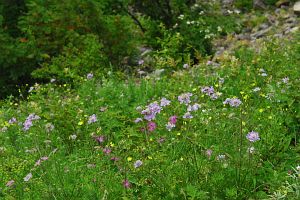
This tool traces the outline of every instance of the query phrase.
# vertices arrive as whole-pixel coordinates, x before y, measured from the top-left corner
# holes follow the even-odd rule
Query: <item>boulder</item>
[[[295,3],[293,9],[294,13],[298,15],[299,17],[300,13],[300,1],[299,1]]]

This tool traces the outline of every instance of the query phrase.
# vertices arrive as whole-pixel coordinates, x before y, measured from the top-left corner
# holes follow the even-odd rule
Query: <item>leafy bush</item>
[[[82,36],[78,35],[76,36],[72,35],[69,42],[63,49],[61,54],[56,57],[52,57],[49,62],[42,63],[42,67],[32,72],[33,77],[38,78],[48,78],[50,79],[55,78],[63,82],[69,82],[79,79],[90,72],[96,72],[101,73],[105,72],[108,67],[108,63],[103,50],[103,46],[95,35],[84,35]]]

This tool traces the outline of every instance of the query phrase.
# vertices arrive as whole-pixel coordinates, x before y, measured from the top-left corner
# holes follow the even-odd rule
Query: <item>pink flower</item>
[[[7,182],[6,185],[7,187],[11,187],[15,182],[14,180],[11,180]]]
[[[105,139],[104,136],[100,135],[101,136],[96,136],[94,139],[99,143],[103,143]]]
[[[207,149],[206,152],[207,157],[210,158],[212,154],[213,151],[211,149]]]
[[[111,153],[111,149],[107,147],[106,146],[103,150],[104,153],[108,155],[109,154]]]
[[[169,122],[172,124],[176,124],[177,120],[177,116],[173,115],[175,116],[171,116],[169,119]]]
[[[123,181],[123,184],[124,188],[129,189],[131,186],[130,182],[126,179]]]
[[[39,166],[41,163],[41,159],[40,159],[37,161],[36,162],[34,166]]]
[[[149,122],[147,126],[148,130],[148,131],[153,132],[156,128],[156,123],[154,122]]]
[[[121,160],[117,157],[111,157],[111,160],[114,161],[118,161]]]

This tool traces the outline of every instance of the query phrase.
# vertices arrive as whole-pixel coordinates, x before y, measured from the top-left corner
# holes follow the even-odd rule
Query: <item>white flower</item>
[[[32,173],[30,173],[25,176],[27,177],[24,177],[24,181],[27,182],[32,178]]]
[[[75,140],[77,137],[77,135],[73,134],[75,135],[70,135],[69,138],[73,140]]]

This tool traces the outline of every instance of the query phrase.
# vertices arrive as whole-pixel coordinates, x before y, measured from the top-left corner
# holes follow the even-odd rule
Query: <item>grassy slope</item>
[[[300,75],[299,64],[300,46],[296,37],[291,41],[273,41],[261,45],[266,48],[259,55],[253,50],[241,47],[235,51],[235,55],[224,57],[219,67],[209,66],[201,64],[187,71],[180,71],[157,80],[151,79],[138,80],[132,79],[127,82],[119,82],[112,77],[111,80],[101,80],[96,77],[90,80],[82,80],[74,90],[67,85],[49,84],[37,86],[26,101],[15,102],[9,101],[2,104],[0,126],[8,129],[0,133],[0,185],[2,197],[8,199],[119,199],[184,199],[190,197],[198,199],[244,199],[248,198],[257,199],[266,198],[280,187],[288,194],[290,199],[297,198],[297,193],[289,191],[285,183],[287,179],[299,191],[299,184],[294,179],[287,177],[287,172],[299,164],[299,99]],[[173,102],[156,117],[157,128],[154,132],[146,134],[139,130],[147,125],[145,121],[135,125],[134,120],[142,115],[136,110],[137,106],[144,106],[154,101],[159,101],[163,96]],[[177,97],[184,92],[193,92],[192,101],[201,104],[201,109],[194,113],[194,118],[190,120],[181,118],[186,111],[186,106],[178,103]],[[33,122],[33,126],[27,131],[22,131],[22,124],[8,124],[8,120],[13,117],[23,123],[30,112],[39,115],[41,119]],[[203,86],[214,86],[215,90],[223,94],[216,100],[212,100],[200,91]],[[239,97],[243,103],[239,108],[233,108],[222,105],[225,98]],[[179,117],[175,129],[167,132],[165,125],[172,114]],[[246,134],[253,130],[259,132],[261,140],[252,144],[245,138]],[[93,138],[92,134],[105,136],[105,141],[99,145]],[[50,158],[34,168],[35,162],[44,155]],[[95,113],[98,121],[88,125],[88,117]],[[46,123],[52,123],[56,127],[50,133],[45,130]],[[30,171],[34,177],[26,183],[22,180]],[[139,168],[134,168],[133,163],[137,160],[143,160],[143,165]],[[127,178],[132,188],[125,190],[122,183]],[[246,153],[249,146],[255,146],[255,154]],[[102,152],[105,146],[113,151],[108,155]],[[4,186],[10,180],[16,180],[13,187]],[[207,149],[213,150],[211,158],[206,155]],[[260,69],[265,69],[267,76],[261,76]],[[281,82],[284,77],[290,78],[287,84]],[[252,92],[255,87],[261,87],[260,92]],[[224,160],[218,159],[218,155],[226,155]],[[111,161],[111,157],[118,157],[120,161]],[[70,139],[71,134],[78,137],[74,140]],[[164,143],[156,142],[163,137]],[[224,77],[224,83],[218,82]]]

